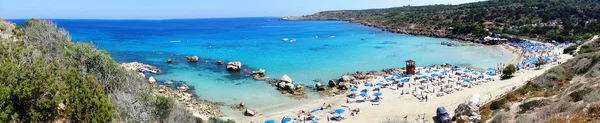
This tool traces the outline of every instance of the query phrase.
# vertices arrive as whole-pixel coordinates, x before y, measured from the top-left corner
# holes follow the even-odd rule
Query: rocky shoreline
[[[218,106],[224,105],[223,103],[213,102],[205,100],[199,100],[193,93],[189,91],[189,87],[184,83],[175,83],[171,81],[164,83],[160,83],[155,80],[151,75],[148,80],[148,84],[150,84],[155,95],[159,95],[174,98],[175,102],[185,106],[188,110],[192,112],[193,116],[202,118],[206,119],[212,117],[219,117],[223,116]],[[146,69],[150,71],[156,71],[154,73],[159,73],[162,71],[156,67],[146,64],[135,62],[129,63],[121,63],[121,67],[127,70],[131,70],[139,72],[142,77],[146,77],[145,76],[143,69]]]

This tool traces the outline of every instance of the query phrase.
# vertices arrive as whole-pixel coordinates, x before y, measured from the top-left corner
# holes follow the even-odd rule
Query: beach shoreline
[[[343,120],[342,122],[356,123],[367,122],[382,122],[392,120],[397,120],[402,119],[402,116],[407,116],[409,120],[424,115],[430,120],[435,114],[435,108],[442,106],[449,110],[451,117],[454,113],[453,110],[460,104],[466,103],[473,94],[481,94],[483,100],[480,104],[484,104],[510,91],[514,88],[524,85],[526,81],[544,73],[548,69],[559,64],[550,64],[545,66],[541,69],[527,69],[516,72],[513,78],[505,80],[499,80],[486,84],[481,87],[470,88],[465,90],[456,92],[449,96],[435,97],[431,98],[429,102],[422,102],[408,95],[400,96],[399,93],[388,89],[382,89],[382,92],[393,96],[384,96],[385,98],[381,105],[373,106],[368,103],[356,103],[352,104],[351,108],[360,108],[362,113],[355,116],[347,116],[347,120]],[[268,119],[279,119],[288,116],[295,116],[302,110],[306,111],[316,107],[320,107],[324,104],[329,104],[339,106],[346,103],[345,96],[341,96],[344,95],[349,94],[349,91],[344,94],[326,97],[310,103],[294,107],[289,107],[284,110],[276,112],[263,112],[264,115],[249,117],[229,117],[242,122],[259,122]],[[501,45],[495,45],[514,56],[510,63],[511,64],[515,64],[519,62],[522,57],[519,50],[514,47],[505,44]],[[563,62],[573,57],[565,54],[560,54],[559,62]],[[562,51],[562,48],[557,48],[552,51],[554,52],[558,52]],[[359,88],[366,88],[362,84]]]

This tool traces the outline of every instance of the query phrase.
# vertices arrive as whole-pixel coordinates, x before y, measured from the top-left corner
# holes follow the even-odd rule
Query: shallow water
[[[434,38],[387,33],[378,29],[345,22],[333,21],[280,21],[276,18],[229,18],[223,19],[152,20],[52,20],[59,25],[67,29],[76,41],[93,42],[98,48],[106,50],[119,62],[129,62],[136,61],[153,65],[162,69],[165,73],[158,75],[152,75],[162,82],[171,80],[184,82],[194,87],[194,91],[202,99],[233,104],[244,102],[251,107],[259,110],[272,110],[281,106],[311,101],[307,99],[298,101],[281,94],[272,87],[264,82],[251,80],[238,74],[225,71],[223,66],[214,65],[214,60],[233,61],[241,61],[245,68],[253,70],[260,68],[265,69],[269,77],[278,78],[287,73],[296,83],[307,84],[314,84],[313,79],[320,79],[324,81],[334,78],[338,78],[345,73],[359,71],[380,70],[386,68],[399,68],[404,66],[407,59],[414,59],[418,66],[425,66],[434,64],[447,63],[454,65],[466,65],[483,68],[493,67],[498,63],[507,63],[512,59],[512,55],[503,50],[493,47],[448,47],[439,44],[449,39]],[[186,55],[196,55],[204,59],[200,63],[194,64],[185,63]],[[173,58],[176,62],[169,65],[165,62],[167,58]],[[290,39],[295,38],[297,42],[281,41],[285,37]],[[316,94],[310,94],[309,98],[319,98]],[[11,20],[20,24],[25,20]],[[241,115],[226,111],[231,115]]]

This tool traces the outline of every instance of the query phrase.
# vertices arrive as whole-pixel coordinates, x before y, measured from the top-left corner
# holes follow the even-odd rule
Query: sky
[[[478,1],[482,0],[0,0],[0,17],[6,19],[27,19],[31,18],[54,19],[171,19],[194,18],[218,18],[241,17],[265,17],[296,16],[312,14],[320,11],[333,10],[362,9],[381,8],[396,7],[408,5],[414,6],[421,5],[444,4],[458,4]]]

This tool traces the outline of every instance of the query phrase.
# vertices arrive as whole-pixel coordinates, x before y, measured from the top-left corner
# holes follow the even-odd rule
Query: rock
[[[218,60],[216,62],[217,65],[222,65],[224,63],[222,61]]]
[[[174,61],[170,58],[168,58],[167,61],[167,63],[172,63]]]
[[[325,86],[324,86],[319,83],[318,82],[315,86],[318,91],[325,90],[326,89]]]
[[[254,71],[253,70],[252,75],[257,75],[261,77],[264,77],[266,75],[266,71],[264,69],[260,69],[256,71]]]
[[[181,86],[177,88],[179,91],[184,92],[188,90],[190,88],[188,86],[184,84],[184,85]]]
[[[347,75],[343,75],[339,80],[339,81],[344,82],[349,82],[354,80],[354,77],[350,75],[346,74]]]
[[[159,89],[158,92],[161,93],[165,92],[165,89]]]
[[[226,69],[229,71],[240,71],[242,66],[242,63],[240,62],[231,62],[227,63]]]
[[[286,85],[285,83],[285,88],[283,89],[290,90],[295,90],[295,85],[291,83],[287,83]]]
[[[168,81],[167,84],[170,85],[174,83],[172,81]]]
[[[334,80],[330,80],[328,83],[329,87],[336,87],[337,85],[335,81]]]
[[[282,82],[292,83],[293,82],[291,78],[286,74],[284,74],[279,80]]]
[[[470,106],[466,104],[459,104],[457,108],[456,108],[454,112],[455,116],[454,117],[456,118],[461,116],[462,115],[467,115],[467,116],[473,113],[472,112],[472,111]]]
[[[149,81],[148,79],[149,83],[153,84],[157,81],[153,78],[155,77],[150,76],[152,77],[149,77]]]
[[[255,112],[253,110],[247,109],[244,111],[244,115],[247,116],[254,116],[255,114]]]
[[[187,62],[198,62],[199,61],[199,57],[197,56],[186,56]]]
[[[278,88],[283,88],[281,89],[285,88],[286,84],[286,82],[279,82],[277,85]]]
[[[299,84],[297,84],[296,87],[296,89],[303,89],[305,87]]]

